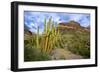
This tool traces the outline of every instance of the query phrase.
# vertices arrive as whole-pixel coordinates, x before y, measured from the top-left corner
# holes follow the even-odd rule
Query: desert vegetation
[[[64,25],[59,25],[61,24],[55,23],[52,19],[52,18],[51,16],[47,22],[46,17],[44,20],[44,29],[41,35],[40,33],[39,26],[37,28],[37,32],[35,32],[37,33],[27,34],[25,30],[24,33],[24,61],[45,61],[49,60],[64,59],[74,59],[74,57],[77,57],[77,59],[82,59],[80,58],[85,59],[90,58],[90,31],[85,31],[86,28],[84,28],[80,26],[78,25],[80,24],[75,25],[72,29],[72,27],[69,28]],[[72,23],[74,26],[74,21],[69,22],[70,26]],[[73,29],[76,27],[77,27],[77,29]],[[69,58],[66,57],[68,56]],[[65,55],[64,53],[65,51]]]

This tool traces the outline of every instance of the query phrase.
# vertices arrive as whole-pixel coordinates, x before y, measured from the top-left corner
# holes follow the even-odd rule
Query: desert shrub
[[[82,55],[84,58],[90,58],[90,39],[89,32],[83,32],[79,31],[81,32],[73,31],[69,31],[67,32],[62,35],[64,39],[65,44],[67,44],[67,47],[64,48],[66,48],[72,52],[76,54]]]
[[[50,56],[48,54],[44,53],[43,53],[38,49],[31,46],[29,48],[29,44],[28,46],[25,46],[24,51],[24,61],[41,61],[50,60]]]
[[[36,47],[38,46],[35,44],[37,44],[36,40],[37,42],[36,37],[36,35],[32,35],[31,37],[26,40],[24,40],[24,61],[43,61],[51,59],[50,58],[49,54],[41,52],[41,49]],[[37,38],[40,40],[41,38],[42,37]]]

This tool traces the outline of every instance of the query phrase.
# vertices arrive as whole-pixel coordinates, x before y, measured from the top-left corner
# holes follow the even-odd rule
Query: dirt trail
[[[55,60],[64,59],[69,59],[67,60],[74,59],[82,59],[83,57],[79,55],[74,54],[71,52],[67,50],[63,49],[56,49],[52,51],[52,59],[57,59]]]

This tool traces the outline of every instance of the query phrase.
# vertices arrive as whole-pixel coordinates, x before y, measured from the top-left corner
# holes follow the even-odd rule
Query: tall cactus
[[[48,32],[47,31],[47,27],[46,22],[47,24],[46,19],[45,17],[44,22],[44,33]]]
[[[37,30],[36,41],[37,48],[39,48],[39,27],[38,25]]]
[[[50,17],[48,22],[47,23],[45,18],[44,23],[44,30],[43,34],[44,32],[43,36],[44,35],[42,39],[43,39],[42,42],[42,46],[41,47],[43,52],[48,53],[50,53],[54,47],[57,42],[59,38],[58,39],[59,35],[58,37],[59,34],[58,31],[54,25],[58,25],[56,24],[52,21],[52,17]]]
[[[44,51],[47,52],[50,44],[49,45],[50,41],[50,37],[51,33],[50,34],[51,30],[50,32],[51,28],[51,19],[53,18],[50,17],[48,22],[47,23],[47,30],[45,42],[45,46]]]
[[[44,30],[42,36],[39,35],[39,26],[37,29],[36,42],[37,49],[38,48],[40,48],[41,52],[45,53],[49,53],[54,49],[56,44],[59,43],[60,35],[59,31],[56,26],[55,28],[55,25],[58,25],[56,24],[52,21],[52,17],[50,17],[48,22],[47,22],[45,17],[44,22]],[[40,38],[41,36],[41,40]],[[41,44],[40,45],[40,43],[41,43]]]

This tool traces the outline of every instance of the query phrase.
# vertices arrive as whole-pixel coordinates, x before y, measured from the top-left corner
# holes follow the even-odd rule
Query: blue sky
[[[51,16],[53,21],[58,23],[65,22],[65,23],[71,21],[69,20],[73,20],[79,23],[80,23],[81,26],[86,27],[90,25],[90,14],[76,13],[70,13],[56,12],[40,12],[28,11],[24,11],[24,23],[29,29],[30,27],[30,31],[35,32],[37,32],[37,30],[36,30],[39,25],[39,28],[41,32],[40,32],[41,34],[44,28],[43,26],[44,24],[43,25],[44,21],[45,18],[48,20]]]

